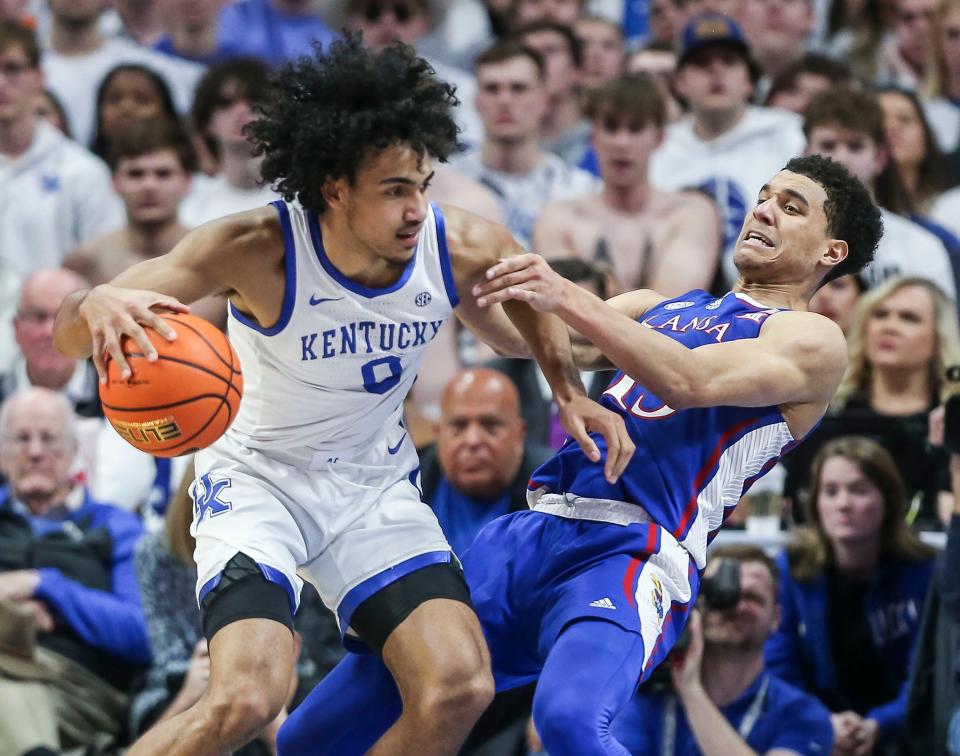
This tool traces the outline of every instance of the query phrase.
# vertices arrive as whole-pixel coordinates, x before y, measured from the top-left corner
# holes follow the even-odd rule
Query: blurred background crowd
[[[569,279],[605,298],[643,286],[673,297],[695,288],[723,295],[735,281],[731,249],[763,183],[798,153],[824,154],[842,163],[870,188],[883,211],[885,236],[868,271],[826,284],[811,305],[847,333],[851,366],[827,416],[810,437],[746,496],[715,545],[701,610],[679,652],[615,724],[633,753],[713,753],[960,754],[960,458],[944,445],[944,404],[960,387],[952,366],[960,366],[960,0],[0,0],[0,624],[0,754],[114,753],[152,725],[188,707],[204,693],[210,669],[194,596],[189,459],[158,460],[128,447],[104,421],[92,364],[60,356],[51,342],[54,314],[69,292],[108,281],[134,263],[167,252],[194,226],[277,199],[243,133],[269,91],[271,69],[355,30],[375,49],[399,40],[414,46],[456,90],[463,151],[437,171],[430,196],[500,222]],[[421,452],[421,489],[458,553],[487,521],[524,506],[528,474],[564,440],[547,382],[533,362],[500,358],[451,321],[434,341],[407,407],[408,424]],[[336,623],[309,585],[298,618],[300,658],[287,709],[244,753],[271,753],[283,718],[342,655]],[[531,690],[499,696],[463,749],[474,754],[537,754],[541,745],[530,720]],[[226,323],[226,301],[213,297],[193,309],[222,328]],[[590,396],[602,395],[612,374],[583,374]]]

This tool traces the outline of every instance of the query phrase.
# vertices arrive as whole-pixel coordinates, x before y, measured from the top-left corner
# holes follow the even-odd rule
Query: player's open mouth
[[[766,236],[756,231],[752,231],[746,235],[744,241],[754,241],[767,248],[773,248],[774,246],[773,242]]]
[[[419,226],[417,229],[410,231],[398,233],[396,236],[406,247],[412,247],[416,245],[420,231]]]

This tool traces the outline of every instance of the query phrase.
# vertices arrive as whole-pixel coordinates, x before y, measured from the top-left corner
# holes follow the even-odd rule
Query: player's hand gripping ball
[[[236,416],[242,396],[243,381],[238,358],[224,333],[204,319],[188,314],[164,314],[163,318],[177,331],[177,338],[171,343],[150,327],[145,329],[159,356],[155,362],[149,362],[132,339],[124,337],[122,346],[133,375],[125,381],[113,359],[107,361],[108,381],[100,384],[100,396],[106,417],[118,433],[134,447],[156,456],[175,457],[207,447],[223,435]]]

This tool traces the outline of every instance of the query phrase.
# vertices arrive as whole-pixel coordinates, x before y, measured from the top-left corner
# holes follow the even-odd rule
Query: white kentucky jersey
[[[396,282],[382,289],[371,289],[341,274],[326,255],[317,215],[294,204],[279,201],[272,203],[280,215],[284,241],[286,282],[281,315],[274,325],[264,328],[231,306],[229,317],[229,337],[241,360],[244,377],[244,394],[239,413],[228,434],[245,446],[268,451],[350,454],[359,450],[401,416],[403,402],[414,381],[425,347],[432,341],[458,302],[446,240],[443,216],[438,206],[431,204],[413,256]]]

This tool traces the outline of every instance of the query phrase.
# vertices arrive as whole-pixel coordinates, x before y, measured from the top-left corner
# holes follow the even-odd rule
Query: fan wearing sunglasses
[[[450,3],[443,0],[328,0],[324,13],[329,24],[336,29],[344,28],[362,33],[364,47],[380,51],[397,40],[416,48],[426,36],[443,23]],[[484,139],[482,122],[473,104],[476,92],[476,79],[470,72],[434,59],[427,54],[426,58],[436,73],[437,78],[453,85],[459,102],[454,111],[454,117],[461,131],[459,139],[466,146],[478,145]]]

